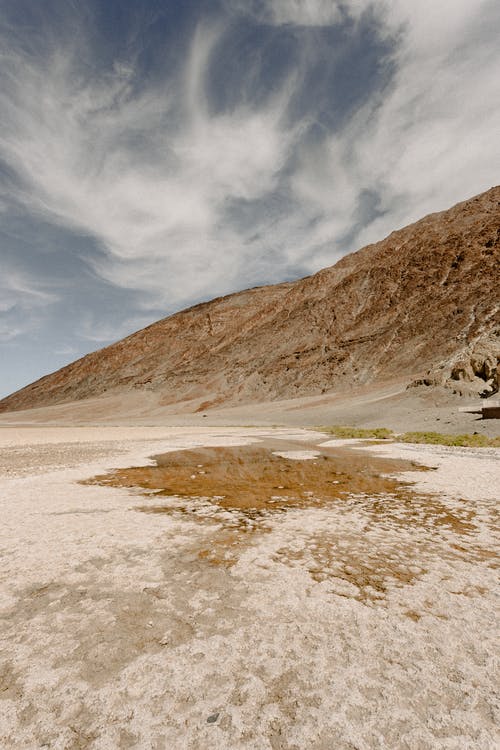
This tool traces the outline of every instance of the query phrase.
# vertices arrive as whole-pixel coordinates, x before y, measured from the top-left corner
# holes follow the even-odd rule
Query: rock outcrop
[[[354,385],[399,380],[443,381],[464,389],[467,383],[491,391],[498,389],[498,334],[500,327],[500,186],[391,234],[388,238],[342,258],[337,264],[299,281],[252,289],[201,304],[164,319],[104,349],[91,354],[26,387],[0,402],[0,411],[19,410],[137,389],[155,391],[163,404],[187,402],[193,410],[207,409],[214,405],[288,398],[345,389]]]
[[[500,330],[478,338],[456,353],[452,357],[427,371],[426,375],[413,381],[409,386],[443,386],[462,396],[479,396],[485,398],[498,393],[500,389]]]

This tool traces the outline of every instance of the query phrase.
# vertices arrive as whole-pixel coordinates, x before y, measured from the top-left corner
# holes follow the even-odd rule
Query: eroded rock
[[[482,336],[451,357],[441,363],[436,367],[427,371],[426,376],[413,380],[410,386],[443,386],[462,396],[480,396],[485,397],[500,392],[500,331],[495,331],[491,334]]]

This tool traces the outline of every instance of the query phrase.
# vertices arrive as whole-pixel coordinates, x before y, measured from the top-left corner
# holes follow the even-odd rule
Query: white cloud
[[[9,341],[20,335],[36,328],[40,321],[40,317],[44,309],[58,301],[58,296],[45,288],[43,284],[21,272],[4,267],[0,280],[0,341]]]
[[[455,0],[437,5],[429,0],[413,3],[402,0],[382,0],[375,5],[382,35],[403,34],[393,57],[397,73],[385,94],[369,101],[356,112],[341,132],[327,138],[321,149],[305,149],[299,170],[291,183],[302,206],[319,207],[324,219],[316,225],[312,241],[333,240],[315,259],[319,265],[331,263],[331,248],[353,225],[361,194],[369,190],[379,196],[384,215],[362,228],[356,239],[356,246],[381,239],[391,231],[434,211],[444,209],[497,183],[500,163],[495,143],[500,131],[500,108],[498,104],[498,82],[500,78],[500,56],[497,41],[488,31],[488,15],[500,16],[491,3],[485,1],[465,2]],[[344,247],[344,252],[356,247]]]
[[[282,91],[262,109],[252,110],[245,105],[228,114],[211,115],[204,93],[205,69],[218,35],[216,30],[199,28],[187,59],[185,76],[173,95],[168,86],[146,89],[138,96],[131,94],[130,69],[115,64],[115,72],[99,81],[81,79],[77,64],[65,48],[44,61],[23,59],[20,52],[12,51],[5,64],[12,75],[5,78],[0,103],[6,124],[0,132],[0,155],[14,172],[21,176],[25,187],[14,197],[31,210],[55,222],[96,237],[104,249],[104,257],[93,265],[106,279],[124,286],[143,288],[172,302],[201,293],[227,273],[227,256],[237,253],[241,239],[227,226],[221,226],[221,217],[229,199],[252,200],[272,189],[296,136],[294,129],[286,130],[284,115],[288,94]]]
[[[73,357],[78,354],[78,350],[76,347],[69,345],[62,345],[53,349],[53,351],[56,355],[68,357]]]
[[[334,24],[341,19],[341,13],[338,4],[332,0],[274,0],[271,2],[266,3],[263,9],[263,15],[265,19],[272,23],[280,25],[287,24],[309,26]]]
[[[150,316],[143,315],[121,316],[120,321],[104,321],[90,310],[79,319],[76,328],[76,334],[78,338],[102,345],[105,345],[118,340],[132,331],[141,329],[152,322]]]
[[[229,0],[229,6],[238,11],[249,14],[263,23],[280,26],[284,25],[308,27],[319,27],[336,25],[347,17],[357,18],[374,4],[374,0]]]
[[[426,0],[414,5],[395,0],[391,3],[392,21],[406,20],[406,36],[396,58],[398,68],[394,84],[373,118],[363,113],[357,123],[358,141],[353,143],[353,151],[361,182],[378,187],[388,215],[366,229],[359,239],[378,239],[393,229],[480,192],[497,183],[500,164],[494,134],[500,132],[500,108],[498,104],[498,82],[500,78],[500,56],[496,39],[487,35],[487,10],[494,6],[487,2],[444,2],[437,5]]]
[[[95,237],[102,248],[102,257],[89,261],[103,278],[120,286],[142,290],[152,305],[179,305],[191,299],[246,286],[249,280],[271,273],[286,275],[287,267],[315,270],[334,261],[336,254],[355,248],[342,246],[342,238],[354,233],[361,195],[367,191],[379,196],[385,215],[361,228],[357,243],[378,239],[396,227],[489,187],[498,179],[494,149],[500,128],[498,94],[500,67],[497,41],[489,34],[488,19],[498,14],[493,3],[479,0],[418,1],[388,0],[333,2],[318,0],[272,0],[259,4],[262,21],[311,27],[337,23],[348,15],[356,19],[370,6],[378,23],[372,32],[400,40],[391,59],[396,71],[390,87],[364,102],[341,129],[312,146],[304,136],[310,117],[291,127],[286,114],[300,72],[258,106],[243,103],[221,114],[211,110],[205,76],[225,28],[200,26],[187,53],[182,76],[136,90],[133,65],[117,61],[111,73],[97,78],[88,76],[79,59],[86,56],[83,37],[75,50],[67,40],[43,56],[31,56],[5,38],[2,63],[0,157],[22,180],[22,189],[0,195],[3,212],[13,199],[51,221]],[[245,226],[228,218],[233,203],[259,201],[264,205]],[[265,202],[278,186],[287,198],[283,212],[272,212]],[[280,273],[270,267],[269,250],[282,265]],[[18,289],[15,297],[33,301],[38,297]],[[108,330],[95,340],[108,340]],[[81,333],[92,337],[91,325]]]

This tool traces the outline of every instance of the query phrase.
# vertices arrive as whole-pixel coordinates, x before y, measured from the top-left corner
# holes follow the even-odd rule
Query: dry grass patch
[[[462,447],[500,447],[500,437],[491,438],[476,433],[472,434],[465,434],[453,435],[434,432],[408,432],[397,437],[398,441],[406,443],[426,444]]]
[[[337,425],[320,427],[318,429],[334,436],[335,437],[345,439],[369,439],[386,440],[394,438],[394,434],[392,430],[384,427],[374,428],[365,428]]]
[[[491,438],[477,433],[453,435],[429,431],[414,431],[398,434],[385,427],[371,428],[366,428],[338,425],[320,427],[316,429],[341,439],[361,439],[390,440],[407,443],[438,445],[454,447],[500,447],[500,436]]]

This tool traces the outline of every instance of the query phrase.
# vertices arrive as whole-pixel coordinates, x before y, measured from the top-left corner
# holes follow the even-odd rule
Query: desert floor
[[[0,426],[28,426],[36,424],[43,426],[124,426],[133,425],[169,427],[239,427],[243,426],[288,427],[295,428],[338,424],[365,427],[387,427],[398,433],[409,431],[434,431],[451,434],[478,433],[485,436],[496,437],[500,435],[500,419],[482,419],[480,414],[460,412],[460,407],[481,408],[485,401],[476,398],[460,397],[443,388],[406,388],[406,382],[392,382],[385,385],[371,385],[355,388],[346,393],[328,393],[279,401],[220,406],[204,412],[201,399],[183,403],[163,404],[160,394],[133,389],[89,399],[22,411],[0,414]]]
[[[325,435],[296,427],[32,427],[11,425],[0,427],[1,581],[0,608],[0,748],[201,750],[208,748],[257,750],[488,749],[498,748],[498,578],[494,555],[498,550],[498,521],[495,508],[500,486],[500,450],[447,448],[396,444],[354,444],[327,440]],[[345,461],[370,463],[370,456],[406,460],[398,485],[380,492],[349,491],[327,503],[315,501],[315,492],[304,487],[304,505],[287,507],[286,488],[278,487],[272,506],[258,512],[224,507],[199,495],[174,499],[133,488],[78,483],[116,467],[153,466],[152,455],[204,446],[271,446],[274,456],[282,442],[286,461],[316,462],[321,450],[340,451]],[[164,505],[169,512],[143,512]]]

